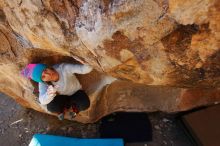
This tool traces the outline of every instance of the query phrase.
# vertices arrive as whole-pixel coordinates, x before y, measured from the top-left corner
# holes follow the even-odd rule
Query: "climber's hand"
[[[55,97],[57,92],[57,87],[52,87],[54,86],[50,85],[47,90],[47,93],[49,97]]]

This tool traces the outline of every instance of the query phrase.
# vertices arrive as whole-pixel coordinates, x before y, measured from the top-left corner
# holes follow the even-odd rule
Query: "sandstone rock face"
[[[218,102],[220,98],[219,92],[220,78],[220,3],[216,0],[141,0],[75,0],[0,0],[0,53],[1,57],[0,64],[0,91],[12,97],[24,106],[33,108],[39,111],[46,112],[44,107],[40,106],[33,92],[35,84],[22,77],[18,72],[28,63],[34,63],[39,62],[51,65],[61,62],[82,63],[87,63],[94,67],[94,71],[84,77],[79,76],[84,88],[90,96],[92,104],[89,110],[81,113],[76,119],[81,122],[95,122],[103,116],[116,111],[154,111],[159,110],[171,112],[190,109],[194,107],[210,103]]]

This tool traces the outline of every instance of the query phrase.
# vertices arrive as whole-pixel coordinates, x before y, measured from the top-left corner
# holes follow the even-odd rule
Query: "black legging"
[[[85,110],[90,107],[90,102],[89,98],[86,93],[82,90],[78,90],[77,92],[70,96],[64,95],[59,95],[55,96],[55,97],[47,106],[48,111],[55,113],[62,113],[66,107],[67,110],[68,109],[72,106],[75,106],[79,112]]]

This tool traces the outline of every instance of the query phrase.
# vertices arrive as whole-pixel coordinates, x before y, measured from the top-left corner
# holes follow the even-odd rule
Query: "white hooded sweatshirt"
[[[61,63],[63,64],[58,64],[53,66],[54,69],[58,72],[59,76],[59,80],[51,83],[55,86],[57,86],[57,92],[61,95],[72,95],[77,91],[81,89],[82,87],[75,75],[74,73],[81,74],[86,74],[90,72],[91,72],[92,69],[93,68],[88,65],[73,64]],[[40,82],[39,85],[39,100],[42,105],[45,105],[51,102],[54,98],[55,97],[48,96],[47,91],[49,85],[46,84],[42,82]]]

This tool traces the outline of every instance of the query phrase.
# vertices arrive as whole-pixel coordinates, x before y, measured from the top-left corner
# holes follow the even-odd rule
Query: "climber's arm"
[[[74,64],[67,64],[65,63],[63,67],[65,68],[63,69],[71,73],[84,74],[86,74],[92,71],[92,67],[88,65]]]
[[[49,103],[54,99],[55,95],[56,94],[48,94],[48,88],[49,86],[47,84],[43,83],[39,83],[39,100],[42,105],[45,105]]]

